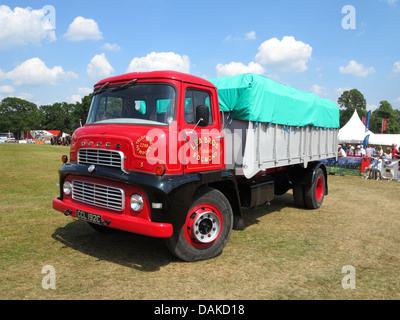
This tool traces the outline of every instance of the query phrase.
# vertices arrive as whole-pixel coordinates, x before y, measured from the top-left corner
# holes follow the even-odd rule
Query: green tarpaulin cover
[[[324,128],[339,128],[339,108],[334,102],[328,99],[323,99],[312,93],[304,92],[286,85],[281,84],[261,75],[255,74],[243,74],[235,76],[218,78],[209,80],[217,87],[220,111],[230,112],[232,119],[255,121],[285,125],[296,126],[302,126],[311,125]]]

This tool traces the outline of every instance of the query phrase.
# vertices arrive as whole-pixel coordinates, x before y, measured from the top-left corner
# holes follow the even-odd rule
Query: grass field
[[[255,299],[400,299],[400,183],[394,182],[365,180],[351,176],[328,176],[329,193],[320,209],[311,211],[296,208],[291,193],[278,197],[269,205],[245,211],[245,231],[233,231],[229,242],[221,255],[215,259],[193,263],[184,263],[173,257],[164,245],[163,240],[121,232],[105,235],[97,233],[85,223],[52,210],[52,199],[58,196],[57,181],[61,155],[70,151],[66,146],[0,144],[0,299],[12,300],[17,299],[197,299]],[[42,267],[52,265],[56,272],[56,289],[48,290],[42,289]],[[349,265],[355,268],[355,289],[342,289],[342,267]]]

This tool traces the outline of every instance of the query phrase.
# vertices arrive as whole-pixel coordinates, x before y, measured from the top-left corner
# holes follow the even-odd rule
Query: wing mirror
[[[196,118],[195,116],[196,122],[196,126],[198,126],[203,127],[208,126],[209,116],[209,108],[205,105],[200,105],[196,107]]]

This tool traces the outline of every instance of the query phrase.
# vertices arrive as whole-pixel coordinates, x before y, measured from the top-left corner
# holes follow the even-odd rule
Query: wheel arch
[[[311,162],[307,168],[308,174],[311,174],[311,177],[306,174],[305,178],[306,178],[305,184],[313,184],[315,181],[317,169],[321,168],[324,174],[325,182],[324,191],[324,195],[328,195],[328,193],[327,170],[325,164],[322,162]]]

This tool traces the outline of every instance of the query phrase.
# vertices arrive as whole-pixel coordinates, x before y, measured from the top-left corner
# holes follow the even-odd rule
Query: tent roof
[[[376,145],[387,145],[389,146],[393,144],[400,145],[400,134],[375,134],[369,130],[366,133],[365,126],[360,119],[356,110],[355,110],[352,117],[350,119],[339,131],[338,135],[339,143],[362,143],[366,135],[370,134],[369,140],[369,144]]]
[[[372,136],[370,136],[369,141],[370,144],[377,145],[384,145],[391,146],[393,143],[397,145],[400,145],[400,134],[375,134]]]
[[[352,116],[348,122],[339,130],[338,137],[340,143],[362,143],[366,135],[370,134],[370,144],[371,142],[371,138],[373,134],[369,129],[366,133],[366,128],[360,119],[356,110],[355,110]]]
[[[52,135],[58,135],[60,132],[60,130],[43,130],[51,134]]]

